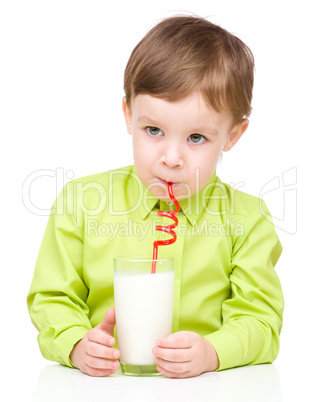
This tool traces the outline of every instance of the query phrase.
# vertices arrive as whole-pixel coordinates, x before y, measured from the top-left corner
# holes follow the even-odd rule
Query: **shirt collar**
[[[130,182],[132,185],[132,191],[142,219],[146,219],[149,214],[157,214],[157,210],[171,210],[175,209],[174,204],[163,201],[161,201],[157,198],[143,185],[136,172],[135,167],[133,167]],[[205,187],[191,197],[179,201],[180,207],[180,213],[183,213],[187,218],[190,224],[194,226],[204,211],[207,204],[211,196],[217,180],[216,173],[215,171],[211,178]]]

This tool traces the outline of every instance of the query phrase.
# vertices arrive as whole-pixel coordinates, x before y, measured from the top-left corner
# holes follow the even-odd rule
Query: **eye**
[[[206,137],[200,134],[191,134],[188,138],[190,142],[196,144],[200,144],[206,141]]]
[[[163,135],[163,131],[160,129],[156,127],[153,127],[150,126],[146,127],[147,132],[152,136],[161,136]]]

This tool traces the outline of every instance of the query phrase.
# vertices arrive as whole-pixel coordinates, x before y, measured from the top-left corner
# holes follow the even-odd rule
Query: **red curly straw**
[[[175,222],[172,224],[167,226],[163,226],[157,225],[156,230],[165,232],[172,235],[172,238],[167,240],[160,240],[154,241],[153,246],[153,258],[151,274],[156,273],[156,265],[158,253],[158,245],[168,245],[172,244],[177,240],[177,236],[173,229],[175,229],[178,224],[178,218],[174,215],[179,212],[180,206],[173,193],[172,188],[172,184],[170,181],[168,184],[168,190],[170,199],[172,200],[176,207],[176,209],[172,211],[159,211],[156,213],[160,216],[165,216],[172,219]]]

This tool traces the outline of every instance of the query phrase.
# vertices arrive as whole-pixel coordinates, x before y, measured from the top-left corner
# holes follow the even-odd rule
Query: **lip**
[[[155,181],[157,181],[162,184],[166,186],[168,186],[169,181],[171,184],[172,182],[172,187],[175,187],[179,185],[180,184],[179,182],[175,182],[171,180],[164,180],[158,177],[157,178],[156,176]]]

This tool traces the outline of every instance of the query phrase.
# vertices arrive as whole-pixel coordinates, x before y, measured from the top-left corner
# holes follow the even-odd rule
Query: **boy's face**
[[[178,199],[187,198],[198,192],[207,184],[214,172],[222,152],[230,150],[246,129],[248,125],[247,119],[233,127],[232,116],[227,112],[219,113],[207,106],[200,92],[195,92],[180,101],[170,102],[148,95],[138,95],[132,100],[130,110],[123,100],[123,108],[128,132],[132,135],[133,143],[134,162],[137,173],[145,187],[158,198],[164,200],[169,200],[167,188],[167,183],[172,181],[174,194]]]

